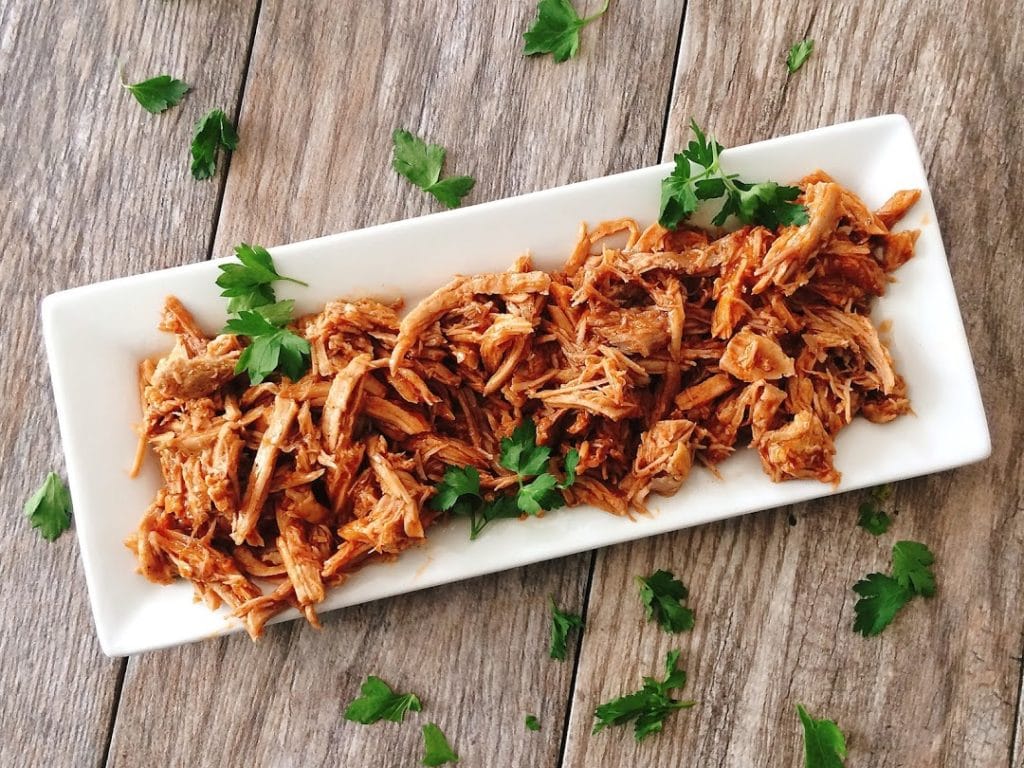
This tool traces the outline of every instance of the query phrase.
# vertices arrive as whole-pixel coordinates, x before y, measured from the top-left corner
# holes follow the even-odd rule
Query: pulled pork
[[[157,456],[165,482],[127,545],[136,553],[141,574],[160,583],[186,578],[211,609],[226,604],[256,639],[270,617],[292,605],[316,625],[316,605],[354,569],[368,559],[393,556],[424,538],[437,513],[427,504],[448,465],[476,467],[486,492],[514,482],[498,461],[499,443],[526,417],[535,421],[539,441],[554,446],[553,467],[571,446],[579,451],[578,481],[565,493],[568,504],[592,504],[620,516],[645,511],[649,495],[676,493],[696,462],[713,468],[741,445],[752,446],[771,479],[810,478],[837,484],[834,436],[858,414],[882,423],[910,411],[907,389],[869,316],[872,300],[885,292],[891,273],[911,257],[916,232],[889,232],[919,196],[916,191],[900,191],[876,212],[819,171],[800,183],[810,222],[773,231],[752,225],[717,238],[697,229],[641,228],[628,218],[585,228],[562,271],[535,271],[524,256],[505,273],[456,278],[399,319],[400,304],[370,300],[336,301],[292,326],[311,344],[311,367],[298,382],[282,378],[253,386],[233,373],[242,348],[236,336],[206,337],[177,298],[168,298],[160,327],[176,337],[172,350],[160,360],[141,363],[142,440]]]

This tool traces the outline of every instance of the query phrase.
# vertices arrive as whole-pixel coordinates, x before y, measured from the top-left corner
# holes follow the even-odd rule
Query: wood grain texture
[[[1017,134],[1024,117],[1018,93],[1024,64],[1020,4],[1009,0],[972,4],[970,24],[954,2],[767,3],[689,0],[665,154],[685,143],[689,115],[713,129],[726,146],[877,114],[902,111],[915,127],[934,195],[992,430],[994,454],[983,464],[900,484],[894,502],[899,514],[891,533],[876,540],[855,526],[858,494],[772,511],[599,552],[597,558],[564,764],[568,766],[794,766],[802,764],[797,701],[818,716],[834,717],[848,735],[851,766],[1021,766],[1020,748],[1011,756],[1019,694],[1024,585],[1021,440],[1024,391],[1021,384],[1024,277],[1019,245],[1024,240],[1015,182],[1024,171],[1024,150]],[[854,582],[868,572],[888,568],[890,546],[898,539],[924,540],[936,553],[940,596],[915,602],[879,638],[865,639],[852,633]],[[589,736],[595,704],[638,687],[640,674],[659,673],[666,649],[680,647],[697,708],[674,716],[664,733],[637,745],[626,730]],[[631,577],[660,567],[674,569],[690,587],[697,623],[694,633],[673,637],[644,622]],[[789,45],[809,34],[818,47],[804,68],[790,77],[783,63]]]
[[[214,251],[223,255],[237,241],[278,243],[438,210],[438,204],[395,174],[391,167],[391,131],[403,126],[449,149],[447,171],[473,174],[479,182],[467,202],[477,202],[653,163],[657,158],[683,6],[676,0],[629,7],[583,32],[583,57],[565,65],[520,56],[521,36],[535,10],[532,3],[503,4],[402,2],[374,4],[320,0],[304,5],[264,0],[240,120],[243,142],[232,163]],[[415,765],[423,753],[419,726],[431,719],[441,726],[467,765],[555,765],[559,758],[573,666],[547,660],[550,593],[567,609],[580,610],[592,556],[583,555],[327,615],[322,633],[296,623],[271,628],[260,644],[236,637],[130,659],[112,745],[113,766],[228,764],[303,766],[351,764]],[[368,673],[423,696],[425,710],[404,725],[358,726],[341,716]],[[529,732],[522,723],[527,712],[540,716],[542,732]]]
[[[188,175],[188,147],[192,125],[204,107],[233,104],[239,85],[252,19],[252,2],[226,4],[145,2],[81,2],[72,9],[58,4],[9,0],[0,5],[0,279],[2,385],[0,404],[0,540],[0,597],[4,627],[0,639],[4,670],[0,677],[0,765],[94,765],[103,762],[123,662],[103,658],[95,638],[73,532],[48,545],[20,514],[24,502],[51,469],[61,471],[60,447],[38,324],[38,302],[49,291],[206,257],[220,182],[196,183]],[[167,70],[187,78],[195,90],[179,108],[158,117],[147,114],[117,84],[115,60],[125,56],[130,76],[138,80]],[[223,44],[208,45],[211,34]]]

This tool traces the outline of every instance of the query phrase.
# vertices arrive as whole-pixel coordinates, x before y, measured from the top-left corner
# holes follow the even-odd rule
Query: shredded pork
[[[870,317],[871,304],[913,252],[916,231],[889,232],[918,198],[918,191],[899,191],[875,213],[821,171],[800,182],[809,223],[777,230],[752,225],[718,237],[692,228],[673,232],[623,219],[582,230],[562,272],[535,271],[524,256],[506,273],[457,277],[399,318],[400,304],[370,300],[336,301],[292,326],[312,346],[310,371],[297,382],[282,378],[253,386],[233,373],[242,348],[236,336],[207,337],[177,298],[168,298],[160,327],[176,337],[167,356],[140,364],[143,416],[140,439],[155,452],[165,482],[128,543],[143,575],[160,583],[186,578],[211,609],[226,604],[256,639],[269,618],[292,605],[316,625],[316,605],[365,560],[395,555],[424,538],[438,514],[427,504],[448,465],[476,467],[486,492],[515,482],[498,462],[499,444],[525,417],[535,420],[539,440],[554,447],[553,469],[571,446],[579,451],[578,481],[565,493],[568,504],[592,504],[619,516],[646,512],[650,494],[675,494],[697,462],[713,469],[739,446],[752,446],[771,479],[811,478],[836,484],[834,436],[857,415],[885,423],[910,410],[906,386]]]

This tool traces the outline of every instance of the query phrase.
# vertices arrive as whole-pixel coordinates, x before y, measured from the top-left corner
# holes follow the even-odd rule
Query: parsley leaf
[[[168,75],[161,75],[133,84],[125,83],[122,72],[122,86],[131,93],[142,107],[147,111],[153,114],[158,114],[179,103],[183,97],[190,89],[189,85]]]
[[[423,726],[423,732],[425,752],[422,761],[425,766],[439,766],[450,762],[457,763],[460,759],[450,746],[443,733],[435,723],[429,723]]]
[[[524,35],[525,45],[523,51],[526,56],[551,53],[556,62],[563,62],[577,55],[580,41],[580,31],[587,25],[602,16],[608,10],[609,0],[605,0],[601,8],[593,15],[581,19],[570,0],[540,0],[537,10],[538,15],[532,26]]]
[[[397,694],[380,678],[370,675],[361,687],[361,696],[352,701],[345,710],[344,717],[348,720],[364,724],[371,724],[383,719],[393,722],[402,722],[407,711],[421,711],[421,702],[415,694]]]
[[[470,518],[470,538],[475,539],[487,524],[494,520],[538,515],[542,511],[548,511],[560,508],[566,502],[561,492],[574,484],[580,457],[577,449],[569,449],[564,458],[565,481],[560,482],[547,470],[552,451],[551,447],[536,444],[536,427],[530,419],[524,419],[509,437],[501,439],[499,461],[501,466],[516,474],[517,486],[513,495],[501,494],[488,501],[481,493],[479,473],[472,467],[447,467],[443,479],[436,487],[430,505],[435,509]]]
[[[934,563],[934,556],[927,546],[919,542],[909,541],[898,541],[893,548],[893,576],[900,585],[915,594],[927,597],[934,596],[936,589],[935,576],[929,567]]]
[[[242,243],[233,249],[240,264],[230,263],[218,265],[221,272],[216,281],[217,285],[222,288],[221,296],[229,298],[228,311],[232,313],[245,309],[250,309],[274,303],[276,299],[275,294],[271,286],[275,281],[286,281],[306,286],[304,282],[278,274],[268,251],[261,246]]]
[[[659,624],[666,632],[677,633],[692,629],[694,625],[694,616],[691,609],[682,605],[680,601],[685,600],[688,596],[688,591],[681,581],[675,579],[672,573],[664,570],[658,570],[646,578],[637,577],[641,598],[645,606],[648,621],[656,618]]]
[[[796,72],[806,61],[814,50],[814,40],[809,38],[793,44],[788,53],[786,62],[790,73]]]
[[[855,618],[853,629],[866,637],[877,635],[889,625],[898,613],[913,596],[912,592],[890,576],[879,573],[872,573],[854,585],[853,590],[861,597],[855,605]]]
[[[891,517],[880,507],[891,495],[893,487],[889,484],[872,489],[868,500],[861,503],[858,510],[859,514],[858,525],[873,535],[877,536],[887,532],[892,522]]]
[[[56,473],[50,472],[39,489],[25,502],[24,511],[32,527],[38,529],[43,538],[51,542],[55,540],[71,525],[71,500],[69,491]]]
[[[610,725],[621,725],[634,720],[634,736],[637,741],[641,741],[649,735],[662,730],[665,718],[674,711],[695,706],[695,701],[682,701],[671,698],[668,693],[672,689],[682,689],[686,683],[686,673],[678,668],[679,650],[668,652],[666,659],[666,677],[662,682],[649,677],[643,677],[643,689],[600,705],[595,710],[596,721],[592,733],[597,733]]]
[[[892,559],[892,576],[873,572],[852,587],[861,598],[855,605],[855,615],[854,630],[866,636],[879,634],[894,618],[899,611],[916,595],[932,598],[936,590],[935,576],[930,567],[934,562],[934,556],[924,544],[912,541],[899,541],[893,546]]]
[[[191,170],[193,177],[198,180],[210,179],[216,173],[216,157],[218,150],[236,150],[239,140],[237,132],[223,111],[219,109],[213,109],[197,122],[191,146],[191,155],[192,159]]]
[[[224,329],[225,333],[250,337],[250,343],[242,352],[235,369],[236,375],[246,371],[253,385],[259,384],[271,373],[279,371],[293,381],[299,379],[307,371],[310,348],[308,341],[284,327],[290,321],[292,301],[284,301],[250,310],[241,310],[236,317],[230,318]]]
[[[827,719],[818,720],[809,715],[801,704],[797,704],[797,711],[804,729],[805,768],[843,768],[843,760],[847,754],[845,738],[835,722]]]
[[[563,612],[558,609],[553,597],[549,597],[552,618],[551,639],[549,653],[551,659],[562,661],[566,660],[568,633],[574,628],[583,630],[584,624],[580,615]]]
[[[394,154],[392,164],[395,170],[414,184],[432,195],[448,208],[457,208],[461,204],[461,200],[471,191],[476,180],[468,176],[451,177],[441,180],[440,175],[447,151],[439,145],[429,145],[406,130],[396,129],[393,133]]]
[[[540,723],[538,719],[535,715],[530,714],[525,716],[525,724],[528,729],[532,731],[540,731],[541,727]]]
[[[691,129],[695,137],[682,152],[674,156],[675,167],[668,177],[662,180],[659,223],[668,229],[676,229],[682,222],[696,211],[699,201],[726,197],[725,201],[713,220],[713,225],[722,226],[731,215],[745,224],[759,224],[773,229],[783,225],[802,225],[808,222],[807,209],[803,206],[794,202],[801,192],[798,187],[780,185],[771,181],[753,184],[739,180],[736,174],[723,174],[720,165],[720,155],[724,148],[711,137],[706,137],[696,123],[691,119]],[[693,164],[704,169],[695,175],[692,168]]]

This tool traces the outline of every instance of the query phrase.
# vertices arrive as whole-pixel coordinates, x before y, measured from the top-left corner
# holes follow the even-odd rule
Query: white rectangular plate
[[[539,519],[498,522],[472,543],[463,520],[432,527],[426,544],[402,554],[394,564],[366,567],[329,595],[321,609],[329,610],[781,505],[937,471],[980,460],[991,452],[987,425],[929,189],[911,129],[903,116],[882,116],[731,149],[722,158],[727,169],[754,180],[792,181],[821,167],[875,208],[897,189],[921,188],[924,194],[900,226],[922,230],[914,258],[897,272],[897,281],[875,308],[875,321],[891,320],[892,355],[908,383],[914,413],[885,426],[858,420],[838,436],[836,462],[844,477],[838,489],[811,480],[772,484],[752,451],[743,450],[721,465],[721,480],[699,469],[672,498],[652,497],[654,514],[631,521],[588,507],[560,510]],[[100,644],[108,655],[124,655],[238,631],[239,623],[194,602],[188,582],[161,587],[136,574],[134,557],[123,545],[159,487],[159,472],[151,457],[139,479],[127,477],[137,442],[131,426],[140,420],[136,373],[138,360],[169,350],[171,338],[155,330],[164,298],[176,294],[211,333],[223,326],[226,306],[215,285],[216,260],[92,285],[51,295],[42,302],[43,326],[83,561]],[[405,297],[410,306],[455,274],[504,271],[518,254],[530,251],[540,269],[561,266],[574,242],[579,224],[630,215],[646,225],[658,216],[659,182],[672,168],[667,164],[546,191],[271,249],[279,272],[309,282],[309,289],[279,284],[280,298],[295,298],[299,313],[318,311],[326,301],[340,297]],[[291,610],[277,620],[296,618]]]

